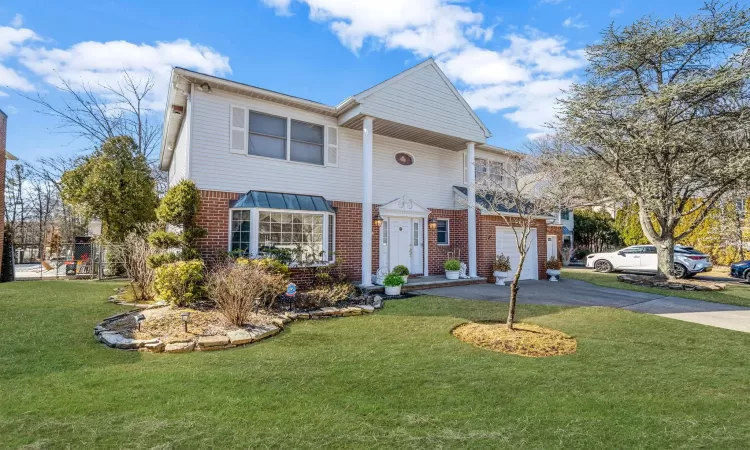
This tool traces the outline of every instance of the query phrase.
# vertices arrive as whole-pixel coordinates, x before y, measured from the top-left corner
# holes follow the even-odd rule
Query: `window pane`
[[[323,127],[321,126],[293,120],[291,122],[291,139],[294,141],[302,141],[322,145],[324,141],[323,138]]]
[[[245,254],[249,253],[250,243],[250,211],[246,210],[239,210],[237,211],[232,211],[230,228],[231,230],[231,243],[230,247],[232,251],[236,251]]]
[[[416,221],[413,224],[413,245],[415,246],[419,246],[419,225]]]
[[[249,154],[254,155],[274,158],[279,159],[286,159],[286,140],[267,136],[255,135],[251,133],[249,136]]]
[[[286,138],[286,126],[287,122],[286,118],[276,117],[258,113],[251,111],[249,114],[250,132],[255,133]]]
[[[335,233],[335,216],[328,216],[328,244],[327,255],[329,261],[334,261],[335,257],[334,253],[335,253],[334,249]]]
[[[284,200],[283,194],[275,193],[267,193],[267,197],[270,208],[279,209],[285,209],[286,203]],[[280,218],[276,220],[282,220]]]
[[[300,162],[322,165],[324,163],[323,146],[321,145],[310,144],[301,142],[292,141],[290,147],[290,160]]]

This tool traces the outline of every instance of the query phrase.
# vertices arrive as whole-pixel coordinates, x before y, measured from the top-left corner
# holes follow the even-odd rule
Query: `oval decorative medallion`
[[[414,160],[413,156],[408,153],[404,152],[398,152],[400,153],[396,153],[395,158],[398,163],[402,165],[407,166],[414,164]]]

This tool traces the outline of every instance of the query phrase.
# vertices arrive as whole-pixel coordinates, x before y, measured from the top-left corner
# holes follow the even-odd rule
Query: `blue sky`
[[[70,1],[4,0],[0,5],[0,108],[9,114],[8,149],[23,159],[74,153],[87,145],[59,132],[53,119],[37,112],[35,105],[17,94],[55,96],[55,73],[75,82],[113,81],[121,68],[140,75],[154,75],[158,85],[150,101],[160,118],[170,66],[177,65],[333,105],[431,56],[435,58],[493,133],[490,143],[518,150],[528,138],[542,132],[544,123],[552,117],[554,99],[560,96],[560,90],[582,77],[585,64],[581,49],[597,40],[599,31],[613,21],[621,26],[649,13],[659,17],[697,12],[701,0],[662,1],[626,0],[619,1],[529,0],[501,1],[389,0],[259,0],[209,2],[173,1]]]

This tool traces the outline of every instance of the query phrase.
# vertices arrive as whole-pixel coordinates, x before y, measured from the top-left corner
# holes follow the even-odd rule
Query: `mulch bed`
[[[570,336],[557,330],[547,328],[536,325],[521,323],[514,324],[514,330],[508,330],[505,323],[477,323],[471,322],[460,325],[453,330],[452,334],[460,340],[488,350],[528,357],[543,357],[565,355],[575,353],[577,346],[576,340]]]

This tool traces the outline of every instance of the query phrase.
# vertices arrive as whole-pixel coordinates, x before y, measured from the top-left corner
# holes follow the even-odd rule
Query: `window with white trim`
[[[383,221],[382,227],[382,244],[385,246],[389,245],[388,244],[388,221]]]
[[[231,236],[230,251],[245,255],[250,252],[251,230],[250,210],[233,210],[231,213],[231,221],[230,228]]]
[[[319,257],[324,248],[323,231],[324,214],[292,212],[276,212],[260,210],[258,218],[258,244],[260,253],[269,248],[285,248],[293,251],[299,247],[307,254]]]
[[[503,181],[504,163],[478,158],[475,161],[475,178],[477,182],[487,179],[497,183],[502,183]]]
[[[320,165],[324,165],[324,127],[322,126],[295,120],[291,120],[290,160],[294,161]]]
[[[328,227],[327,258],[330,262],[335,262],[335,216],[328,216]]]
[[[437,245],[449,245],[449,219],[437,219]]]
[[[285,118],[249,111],[249,135],[248,154],[278,159],[287,159],[286,145],[287,139],[287,119]]]
[[[419,223],[415,221],[414,223],[413,221],[413,246],[419,246]]]

